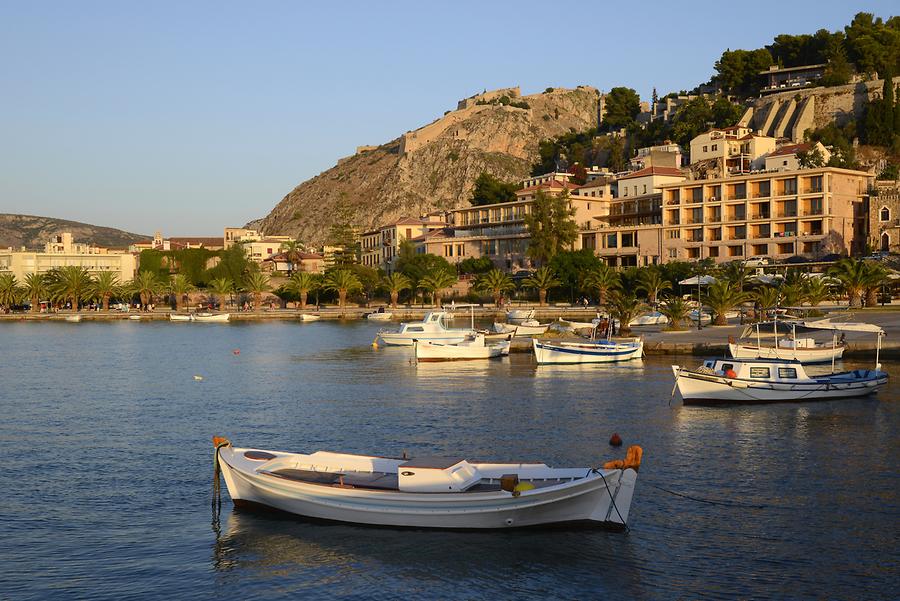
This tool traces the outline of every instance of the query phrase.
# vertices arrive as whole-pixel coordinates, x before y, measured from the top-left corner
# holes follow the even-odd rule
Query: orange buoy
[[[618,434],[619,433],[614,433],[611,437],[608,443],[612,446],[617,447],[622,446],[623,442],[621,438]]]
[[[232,351],[234,355],[240,355],[240,351],[239,349],[235,349]]]

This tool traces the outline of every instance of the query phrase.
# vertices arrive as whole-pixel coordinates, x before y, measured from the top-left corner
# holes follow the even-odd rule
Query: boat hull
[[[472,345],[460,345],[433,343],[426,341],[416,343],[415,348],[417,361],[431,362],[442,361],[473,360],[481,360],[501,357],[509,353],[510,342],[502,342],[497,344],[480,346]]]
[[[235,467],[232,448],[228,447],[219,450],[222,474],[235,505],[251,504],[264,506],[308,518],[377,526],[452,529],[504,529],[586,521],[623,528],[627,521],[637,475],[633,469],[605,470],[574,482],[522,492],[519,496],[503,491],[464,493],[407,493],[396,491],[380,491],[298,482]]]
[[[378,336],[384,344],[398,346],[412,346],[417,341],[426,341],[437,342],[445,344],[454,344],[462,342],[476,332],[467,330],[456,333],[449,331],[438,333],[426,333],[408,334],[392,333],[382,332]]]
[[[874,372],[867,370],[849,373],[863,373],[863,378],[822,378],[793,384],[743,380],[684,371],[673,365],[676,381],[676,387],[686,405],[715,404],[744,404],[813,401],[866,396],[876,392],[878,388],[887,384],[888,376],[883,372]]]
[[[583,364],[619,362],[642,358],[643,353],[643,341],[632,344],[605,344],[551,343],[533,340],[534,354],[538,364]]]
[[[390,321],[394,315],[391,313],[371,313],[367,315],[367,320],[374,321]]]
[[[748,359],[795,360],[805,364],[824,363],[841,359],[844,351],[844,346],[837,346],[833,348],[799,348],[761,347],[729,343],[729,350],[733,358]]]
[[[230,313],[224,313],[222,314],[203,315],[195,314],[193,317],[194,321],[204,323],[219,323],[228,322],[230,318]]]

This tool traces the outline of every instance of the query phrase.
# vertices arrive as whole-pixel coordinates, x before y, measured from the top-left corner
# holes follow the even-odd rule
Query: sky
[[[692,87],[711,78],[714,62],[725,48],[760,48],[781,32],[795,34],[843,28],[861,10],[886,18],[899,12],[895,1],[697,2],[496,2],[459,0],[452,2],[229,2],[97,2],[28,2],[0,0],[0,213],[21,213],[70,219],[147,234],[213,236],[267,214],[295,185],[329,168],[360,145],[384,143],[435,119],[461,99],[486,89],[519,85],[524,95],[552,87],[594,86],[602,90],[621,85],[635,88],[645,100],[655,87],[660,95]]]

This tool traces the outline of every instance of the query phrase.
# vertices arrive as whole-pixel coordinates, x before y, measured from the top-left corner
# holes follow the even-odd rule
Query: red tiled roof
[[[796,144],[783,146],[777,150],[769,154],[770,157],[783,156],[795,154],[802,151],[807,151],[810,149],[811,145],[807,143],[802,143],[800,144]]]
[[[655,175],[677,177],[683,177],[683,174],[680,169],[668,167],[651,166],[640,170],[619,178],[620,180],[631,179]]]

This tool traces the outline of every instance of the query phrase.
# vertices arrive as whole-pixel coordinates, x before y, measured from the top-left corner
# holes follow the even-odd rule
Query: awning
[[[872,324],[857,322],[833,322],[829,319],[824,319],[813,321],[806,321],[802,322],[803,327],[826,330],[833,330],[874,333],[880,334],[884,334],[884,330],[879,326]]]
[[[717,281],[715,277],[707,275],[702,276],[694,276],[686,279],[679,282],[680,285],[694,286],[699,285],[709,285]]]

